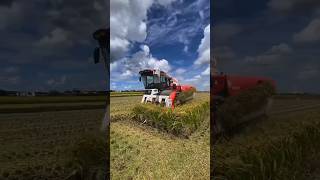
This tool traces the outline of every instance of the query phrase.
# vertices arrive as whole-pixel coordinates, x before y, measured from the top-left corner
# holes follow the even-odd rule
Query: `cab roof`
[[[139,72],[140,75],[147,75],[152,76],[153,74],[156,70],[154,69],[146,69]],[[171,79],[171,77],[167,75],[164,71],[160,71],[160,76],[164,76]]]

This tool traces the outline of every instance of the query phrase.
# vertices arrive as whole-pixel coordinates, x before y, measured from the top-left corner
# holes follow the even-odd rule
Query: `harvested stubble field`
[[[304,179],[313,180],[320,178],[320,121],[320,99],[301,96],[275,96],[274,102],[270,113],[268,117],[264,117],[244,127],[232,136],[224,137],[220,137],[212,149],[213,156],[214,176],[212,179],[249,179],[259,179],[263,180],[272,179],[278,180],[287,179]]]
[[[0,179],[65,179],[81,166],[81,158],[91,158],[93,164],[98,164],[102,162],[94,159],[90,154],[90,149],[85,149],[87,142],[94,140],[99,142],[97,147],[91,148],[96,154],[105,152],[101,148],[101,144],[106,143],[97,132],[100,128],[102,118],[104,114],[103,106],[97,109],[87,110],[82,109],[84,104],[89,106],[97,101],[99,105],[103,105],[105,97],[93,97],[1,97],[0,116],[0,142],[1,146],[0,157]],[[23,113],[26,109],[31,108],[36,109],[43,106],[41,112],[31,113]],[[64,111],[57,111],[50,109],[52,106],[65,107]],[[88,156],[78,156],[85,151]],[[71,112],[70,106],[74,107]],[[82,179],[78,175],[77,179]]]
[[[140,106],[141,96],[139,97],[122,98],[124,97],[111,98],[111,127],[110,131],[111,157],[111,178],[114,179],[209,179],[209,174],[210,168],[209,164],[210,148],[210,141],[209,114],[203,113],[203,116],[195,116],[195,120],[201,121],[196,123],[197,127],[186,137],[181,137],[177,134],[173,133],[168,129],[161,127],[167,127],[157,124],[167,120],[169,125],[173,123],[172,119],[164,119],[162,112],[171,110],[161,108],[157,110],[153,109],[153,105],[147,107]],[[195,113],[197,110],[193,112],[189,111],[194,107],[205,104],[209,102],[209,93],[197,93],[195,99],[174,110],[174,115],[184,112],[189,113]],[[152,108],[144,113],[155,113],[157,118],[153,119],[149,116],[144,116],[143,123],[139,118],[135,119],[137,111],[133,110],[136,108]],[[174,117],[170,116],[166,116],[165,118],[171,117],[179,122],[183,116]],[[209,113],[209,104],[203,106],[202,110],[207,108]]]

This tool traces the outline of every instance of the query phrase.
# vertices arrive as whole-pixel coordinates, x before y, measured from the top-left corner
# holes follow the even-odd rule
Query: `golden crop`
[[[147,104],[141,104],[134,107],[132,111],[133,113],[132,115],[134,120],[147,124],[170,133],[177,135],[188,136],[197,129],[201,122],[209,115],[210,111],[210,104],[208,99],[204,98],[203,99],[199,99],[177,107],[173,110],[169,108],[163,107]]]

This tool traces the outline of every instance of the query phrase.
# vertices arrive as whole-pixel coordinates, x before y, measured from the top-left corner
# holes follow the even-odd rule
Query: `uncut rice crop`
[[[247,90],[235,96],[228,97],[221,106],[218,107],[215,117],[217,122],[221,125],[224,131],[228,131],[247,120],[242,118],[249,114],[261,109],[266,103],[267,105],[268,100],[271,96],[275,94],[275,90],[271,84],[267,83],[263,83],[255,87]]]
[[[236,152],[231,152],[230,149],[220,148],[213,148],[214,161],[213,165],[214,179],[235,179],[233,180],[242,179],[250,180],[257,179],[265,180],[272,179],[303,179],[306,177],[301,177],[306,170],[305,163],[309,162],[309,158],[313,159],[319,156],[320,145],[319,141],[320,135],[320,122],[313,123],[302,123],[293,131],[284,136],[277,138],[265,140],[254,143],[247,147],[238,147],[237,157],[230,155]]]
[[[133,119],[140,122],[176,135],[188,136],[197,129],[201,122],[208,116],[210,111],[210,107],[209,100],[204,100],[200,101],[196,101],[182,105],[177,107],[173,110],[169,108],[163,107],[147,104],[142,104],[138,105],[133,108],[132,113]]]

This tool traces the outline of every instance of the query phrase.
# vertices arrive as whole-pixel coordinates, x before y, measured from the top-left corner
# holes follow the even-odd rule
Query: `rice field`
[[[100,128],[102,118],[104,114],[103,102],[101,97],[72,97],[68,98],[62,97],[45,97],[43,100],[42,97],[1,97],[0,114],[0,142],[1,146],[0,157],[0,179],[62,179],[71,178],[82,179],[84,176],[79,175],[79,168],[82,164],[78,154],[84,150],[86,138],[95,137],[90,139],[99,140],[96,136],[103,137],[98,133]],[[94,109],[82,109],[85,105],[89,107],[97,104],[100,106]],[[29,109],[39,110],[43,108],[41,111],[24,113]],[[64,107],[61,111],[57,111],[51,107]],[[101,153],[101,149],[95,147],[90,150],[96,150]],[[84,158],[94,157],[89,154],[86,156],[80,156]],[[69,107],[73,107],[72,111]]]
[[[219,138],[211,150],[213,155],[212,161],[214,168],[212,169],[213,175],[212,179],[278,179],[320,179],[320,162],[316,159],[320,159],[320,142],[319,144],[320,132],[320,99],[315,99],[305,98],[302,96],[289,98],[276,96],[270,113],[268,117],[264,117],[257,121],[239,129],[237,133],[232,136]]]
[[[161,128],[160,124],[154,125],[148,123],[144,123],[134,117],[137,112],[133,110],[140,106],[141,97],[135,97],[125,98],[121,97],[111,98],[111,126],[110,130],[111,172],[111,179],[209,179],[210,169],[210,141],[209,114],[203,115],[202,118],[197,117],[193,120],[199,121],[195,130],[186,137],[181,137],[169,132],[165,128]],[[209,102],[209,93],[197,93],[195,100],[191,101],[184,105],[175,109],[174,112],[170,112],[170,109],[155,108],[154,106],[143,107],[154,113],[158,110],[162,112],[156,116],[162,119],[157,119],[158,123],[165,122],[169,125],[177,120],[175,115],[180,115],[178,119],[182,117],[180,113],[184,112],[196,114],[196,111],[189,111],[197,106],[205,104]],[[169,113],[173,116],[167,116],[162,113]],[[152,122],[156,119],[147,119],[146,120]],[[209,108],[208,103],[204,108]]]

